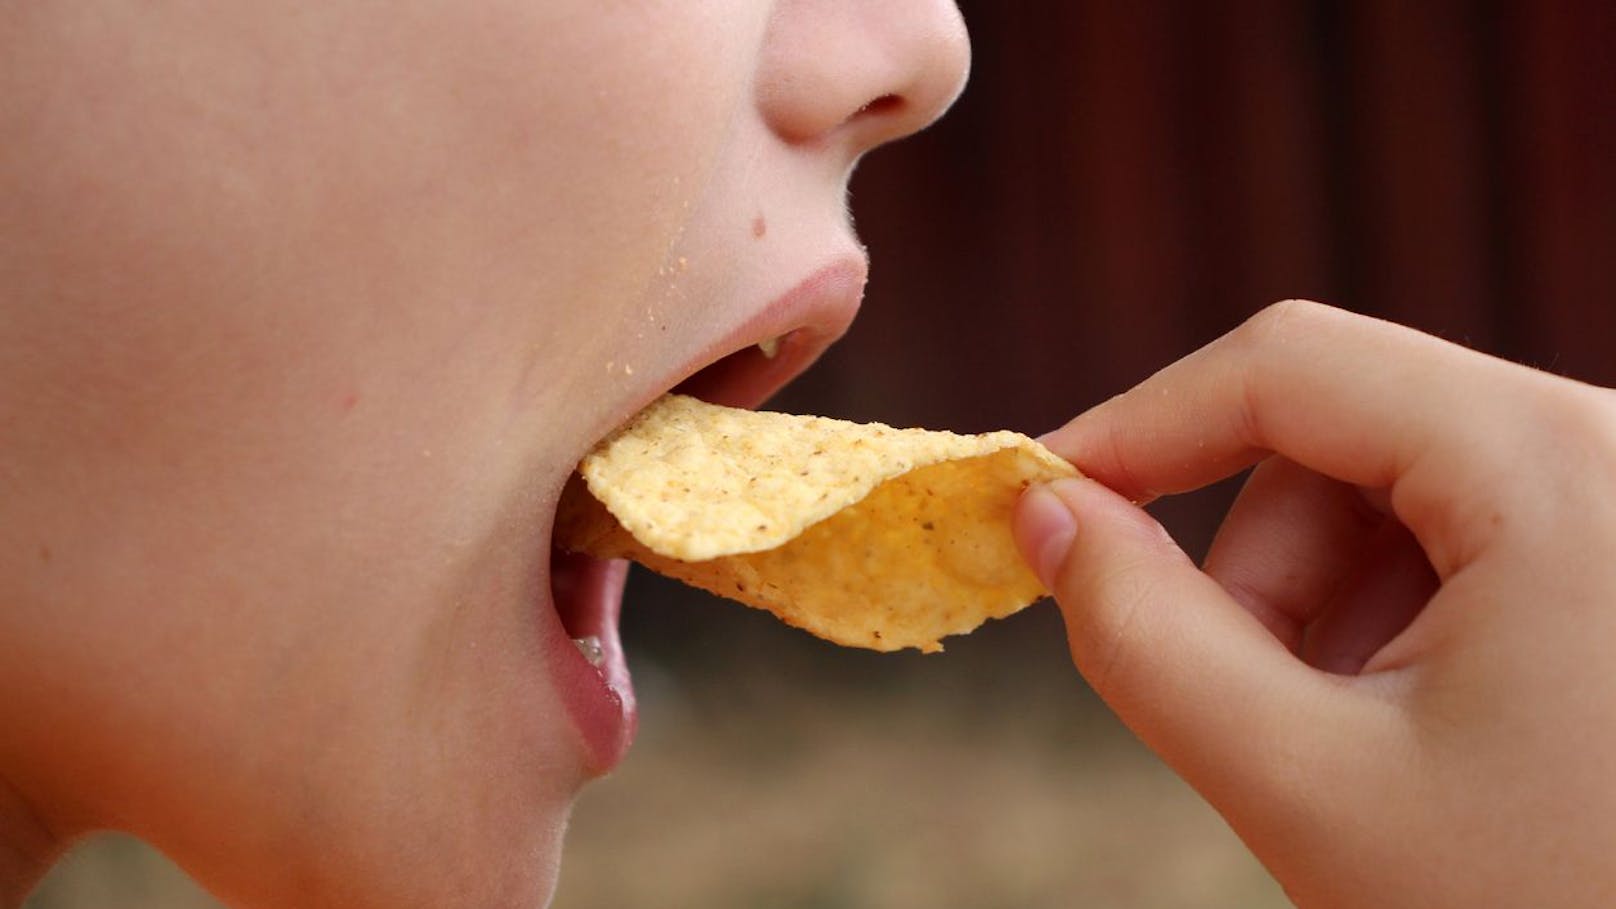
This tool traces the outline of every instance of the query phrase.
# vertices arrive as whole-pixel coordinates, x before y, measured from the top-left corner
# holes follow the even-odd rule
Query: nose
[[[919,131],[942,115],[962,90],[969,67],[970,51],[964,23],[953,0],[779,0],[766,33],[756,88],[757,104],[772,131],[791,144],[827,143],[842,146],[854,157],[877,146]]]

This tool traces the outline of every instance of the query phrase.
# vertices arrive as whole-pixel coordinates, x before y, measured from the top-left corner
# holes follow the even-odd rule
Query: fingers
[[[1307,629],[1301,653],[1306,662],[1324,671],[1347,675],[1357,675],[1383,647],[1412,623],[1439,588],[1439,581],[1417,542],[1406,528],[1389,520],[1374,535],[1356,571],[1324,602],[1316,620]]]
[[[1069,479],[1029,490],[1016,512],[1015,530],[1019,546],[1062,605],[1074,660],[1095,689],[1133,730],[1222,810],[1234,799],[1251,800],[1287,785],[1291,771],[1323,772],[1313,762],[1351,751],[1339,739],[1347,730],[1362,731],[1353,715],[1365,709],[1362,697],[1302,663],[1256,619],[1195,566],[1147,514],[1096,482]]]
[[[1437,589],[1438,581],[1418,543],[1404,526],[1356,489],[1276,456],[1258,465],[1222,525],[1206,559],[1204,571],[1270,630],[1286,647],[1316,669],[1343,675],[1359,674],[1371,657],[1414,619]]]
[[[1230,334],[1160,371],[1139,386],[1087,412],[1044,438],[1053,451],[1073,459],[1086,473],[1133,499],[1198,488],[1243,468],[1269,452],[1278,452],[1320,473],[1360,486],[1387,487],[1423,454],[1475,436],[1474,401],[1501,369],[1517,368],[1406,328],[1310,303],[1291,301],[1266,309]]]
[[[1509,452],[1501,450],[1496,426],[1510,414],[1530,410],[1535,383],[1521,381],[1532,372],[1401,327],[1314,304],[1294,302],[1272,306],[1232,333],[1158,373],[1139,386],[1082,415],[1043,441],[1091,476],[1135,501],[1203,486],[1276,452],[1317,472],[1357,486],[1390,488],[1396,511],[1424,543],[1444,546],[1444,554],[1472,553],[1479,541],[1435,539],[1468,528],[1447,513],[1455,489],[1492,490]]]
[[[1368,543],[1387,517],[1370,505],[1356,488],[1314,472],[1277,455],[1257,465],[1220,528],[1206,557],[1203,569],[1293,652],[1299,652],[1305,630],[1330,600],[1334,591],[1353,573]]]

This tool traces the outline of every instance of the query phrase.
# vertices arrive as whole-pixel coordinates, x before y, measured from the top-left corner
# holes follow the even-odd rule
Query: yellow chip
[[[1046,593],[1017,553],[1010,531],[1011,512],[1021,491],[1033,483],[1077,474],[1070,465],[1021,433],[997,432],[974,436],[715,406],[681,395],[668,395],[646,409],[584,459],[558,510],[557,546],[601,558],[631,558],[662,574],[772,612],[785,622],[837,643],[885,651],[915,647],[927,652],[941,650],[940,637],[972,631],[986,620],[1013,613]]]

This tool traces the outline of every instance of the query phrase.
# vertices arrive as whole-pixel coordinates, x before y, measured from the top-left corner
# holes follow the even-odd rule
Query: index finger
[[[1359,486],[1389,489],[1400,518],[1426,543],[1438,513],[1468,489],[1495,485],[1511,460],[1510,433],[1499,429],[1538,398],[1540,373],[1465,349],[1410,329],[1314,303],[1289,301],[1267,308],[1233,332],[1155,374],[1139,386],[1083,414],[1042,440],[1093,478],[1137,501],[1196,488],[1230,475],[1275,452],[1317,472]]]

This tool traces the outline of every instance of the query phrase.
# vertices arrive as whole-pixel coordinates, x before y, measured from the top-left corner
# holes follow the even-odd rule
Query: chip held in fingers
[[[629,558],[692,585],[772,612],[783,621],[839,644],[889,651],[912,647],[928,652],[941,650],[940,638],[971,631],[988,619],[1009,615],[1044,595],[1043,587],[1020,558],[1011,535],[1011,514],[1020,492],[1030,484],[1077,474],[1074,468],[1025,435],[1004,431],[972,436],[716,406],[682,395],[668,395],[648,407],[586,456],[563,495],[556,526],[557,546],[601,558]]]

